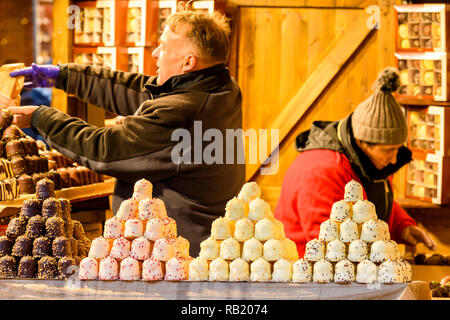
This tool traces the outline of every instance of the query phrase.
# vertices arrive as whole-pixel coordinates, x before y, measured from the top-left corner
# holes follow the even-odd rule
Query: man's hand
[[[26,128],[31,127],[31,122],[32,116],[34,112],[38,107],[39,106],[22,106],[20,107],[9,107],[8,110],[12,112],[14,116],[13,124],[17,125],[20,128]]]
[[[58,77],[60,69],[59,66],[51,65],[38,65],[33,63],[30,67],[25,68],[13,71],[10,74],[11,77],[21,76],[25,76],[24,88],[47,87],[54,87],[56,84],[56,80]]]
[[[435,242],[432,239],[424,230],[416,226],[408,226],[402,231],[401,236],[402,240],[407,244],[412,246],[416,246],[418,242],[424,243],[424,244],[427,248],[431,250],[435,250],[436,246]]]

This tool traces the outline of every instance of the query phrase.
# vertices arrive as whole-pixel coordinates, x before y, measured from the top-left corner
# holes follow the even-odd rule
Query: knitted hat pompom
[[[400,86],[401,85],[398,71],[394,68],[392,67],[388,67],[381,71],[375,83],[374,84],[374,89],[377,90],[382,90],[385,92],[395,92]]]

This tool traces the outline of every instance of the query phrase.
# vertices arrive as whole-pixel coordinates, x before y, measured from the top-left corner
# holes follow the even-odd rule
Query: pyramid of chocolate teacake
[[[60,180],[59,173],[54,170],[49,171],[48,162],[48,158],[40,153],[37,143],[34,139],[27,135],[18,127],[12,123],[14,115],[6,109],[0,110],[0,133],[1,137],[0,144],[0,201],[16,199],[20,194],[35,194],[36,182],[43,178],[48,178],[55,182],[55,189],[60,189]]]
[[[71,205],[68,199],[55,197],[54,184],[50,179],[45,178],[37,181],[35,197],[24,200],[19,215],[9,222],[5,235],[0,238],[0,278],[28,278],[51,279],[66,279],[74,274],[76,267],[89,251],[90,247],[90,241],[86,236],[82,225],[79,221],[71,219]]]
[[[411,282],[412,272],[410,264],[401,257],[397,243],[390,239],[388,224],[377,216],[375,205],[363,197],[363,187],[357,181],[353,180],[345,185],[344,199],[336,202],[332,206],[329,219],[321,223],[318,237],[307,243],[303,262],[304,270],[302,278],[305,282],[327,283],[331,282],[347,284],[353,282],[369,284],[376,283],[402,283]]]
[[[189,255],[189,243],[187,239],[177,235],[177,226],[175,220],[167,216],[165,204],[161,199],[153,198],[153,187],[150,181],[142,179],[135,183],[132,197],[123,201],[120,206],[116,215],[105,222],[103,235],[93,240],[88,256],[80,262],[79,279],[84,280],[120,280],[129,281],[138,280],[151,281],[162,280],[179,281],[188,279],[188,265],[192,259]]]
[[[218,218],[212,223],[210,236],[201,243],[199,256],[192,261],[189,266],[189,281],[241,281],[264,282],[268,281],[281,282],[292,281],[294,265],[299,259],[296,245],[293,241],[285,237],[284,226],[280,221],[274,218],[270,204],[261,198],[261,190],[256,182],[247,182],[242,188],[238,195],[226,203],[224,216]]]

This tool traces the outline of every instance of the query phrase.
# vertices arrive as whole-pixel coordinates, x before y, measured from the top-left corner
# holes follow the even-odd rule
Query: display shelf
[[[64,198],[70,200],[70,202],[79,202],[96,198],[99,198],[107,196],[112,195],[114,190],[115,180],[114,178],[109,178],[103,182],[76,187],[64,188],[60,190],[55,190],[55,198]],[[26,199],[35,197],[35,194],[23,194],[25,195],[20,195],[20,197],[13,200],[3,201],[0,202],[0,217],[8,216],[18,214],[23,202]]]
[[[295,283],[286,283],[264,282],[259,283],[241,282],[202,282],[182,281],[178,282],[164,281],[82,281],[71,279],[67,281],[63,280],[15,279],[1,279],[0,284],[0,299],[74,299],[78,300],[87,299],[136,299],[215,300],[318,300],[326,299],[347,300],[431,300],[431,294],[428,283],[423,281],[416,281],[406,284],[377,284],[369,285],[352,283],[344,285],[335,284]]]

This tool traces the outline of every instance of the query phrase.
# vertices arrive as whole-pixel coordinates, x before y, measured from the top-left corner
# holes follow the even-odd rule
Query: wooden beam
[[[367,28],[367,15],[363,15],[337,36],[335,41],[331,43],[326,51],[328,52],[322,61],[289,102],[281,109],[282,111],[272,123],[271,129],[279,129],[279,138],[280,144],[286,137],[290,131],[320,96],[344,65],[350,58],[374,29]],[[250,167],[247,176],[250,180],[254,178],[262,164]],[[276,150],[273,148],[270,153],[271,154]]]

